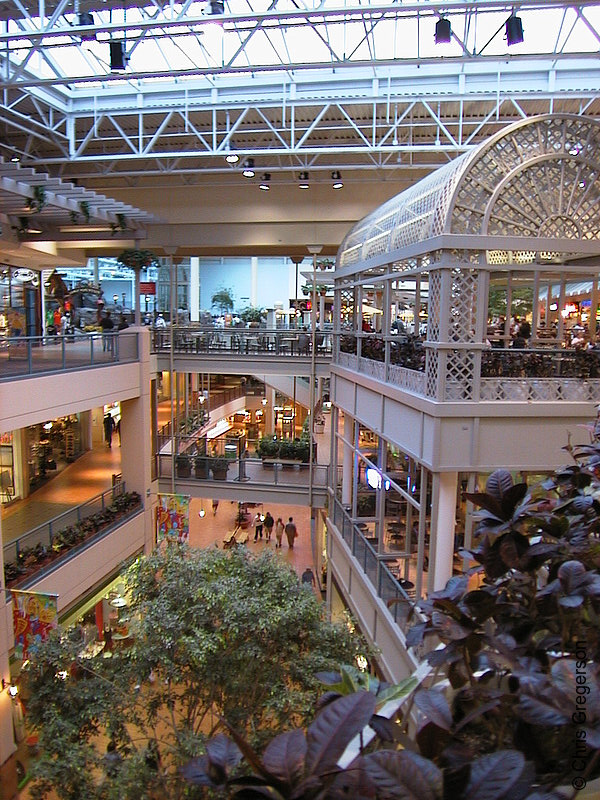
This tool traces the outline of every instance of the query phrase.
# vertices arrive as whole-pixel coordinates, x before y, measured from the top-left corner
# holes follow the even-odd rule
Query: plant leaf
[[[350,740],[366,726],[375,710],[375,697],[370,692],[362,691],[338,699],[326,707],[309,727],[307,733],[307,751],[305,760],[307,771],[313,774],[318,774],[334,768]]]
[[[485,488],[487,493],[491,495],[495,498],[500,501],[508,490],[514,485],[512,475],[508,470],[502,469],[497,469],[491,473],[486,482]]]
[[[497,800],[508,795],[511,786],[517,782],[525,767],[525,760],[522,753],[512,750],[504,750],[495,752],[478,759],[471,766],[471,772],[470,779],[464,794],[464,800]]]
[[[367,773],[377,788],[377,798],[383,800],[437,800],[441,798],[443,786],[443,778],[441,770],[430,761],[415,753],[404,751],[381,751],[365,756],[362,762]]]
[[[452,716],[448,702],[445,697],[441,692],[434,689],[423,689],[415,693],[414,702],[418,709],[431,721],[444,730],[449,731],[452,726]]]
[[[306,739],[303,731],[298,729],[281,734],[271,741],[264,751],[262,757],[265,768],[273,775],[290,786],[301,777],[304,769],[304,763],[307,747]]]
[[[411,676],[402,681],[398,684],[387,687],[381,691],[376,696],[377,702],[377,706],[380,707],[386,702],[393,700],[401,699],[406,696],[417,686],[418,682],[416,678]]]

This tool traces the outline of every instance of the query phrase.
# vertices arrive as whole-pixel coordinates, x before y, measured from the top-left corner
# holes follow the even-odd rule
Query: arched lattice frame
[[[370,266],[388,264],[393,272],[412,271],[415,246],[419,248],[421,260],[435,254],[430,263],[429,321],[426,346],[425,395],[438,400],[479,400],[481,355],[485,334],[490,266],[512,269],[534,264],[562,264],[579,255],[600,255],[600,122],[575,115],[543,115],[511,125],[469,153],[458,158],[381,206],[354,226],[343,241],[338,254],[338,270],[347,278],[352,274],[360,283]]]

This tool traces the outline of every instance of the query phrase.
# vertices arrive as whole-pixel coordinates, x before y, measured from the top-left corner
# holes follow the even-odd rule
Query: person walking
[[[294,541],[297,537],[297,529],[292,517],[289,517],[288,523],[285,526],[285,532],[288,542],[289,549],[293,549],[294,545]]]
[[[264,520],[265,536],[266,542],[270,542],[272,534],[275,521],[268,510]]]
[[[259,536],[262,541],[263,535],[263,529],[264,519],[260,513],[261,512],[257,512],[255,516],[253,521],[253,525],[255,529],[254,542],[256,542]]]
[[[314,574],[311,568],[308,565],[302,574],[301,579],[302,585],[306,585],[310,588],[316,588],[316,583]]]
[[[107,413],[105,414],[103,422],[105,438],[107,444],[109,448],[112,446],[112,437],[115,425],[112,415]]]
[[[282,539],[285,527],[283,521],[280,516],[275,523],[275,533],[276,543],[275,548],[281,548],[282,544]]]
[[[113,352],[113,335],[112,333],[114,326],[113,320],[111,318],[111,312],[107,310],[105,316],[100,319],[100,326],[102,330],[103,351],[107,351]]]

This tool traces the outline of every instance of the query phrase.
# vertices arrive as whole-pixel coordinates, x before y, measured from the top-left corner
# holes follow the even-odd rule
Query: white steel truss
[[[81,178],[113,175],[134,181],[138,176],[176,174],[193,181],[199,170],[225,181],[237,175],[246,159],[252,158],[256,169],[283,175],[300,169],[318,173],[335,168],[431,171],[494,133],[507,123],[536,114],[558,112],[600,116],[600,0],[573,3],[544,0],[514,4],[489,0],[458,2],[347,0],[233,0],[224,3],[216,45],[208,33],[216,27],[205,2],[154,2],[145,7],[95,0],[8,0],[0,4],[0,18],[5,20],[0,37],[0,153],[34,166],[46,166],[58,175]],[[524,42],[509,49],[504,37],[506,19],[514,13],[523,19]],[[126,64],[124,70],[111,70],[107,40],[122,40]],[[441,17],[451,22],[451,42],[435,46],[432,31]],[[241,160],[233,166],[223,157],[233,149]]]

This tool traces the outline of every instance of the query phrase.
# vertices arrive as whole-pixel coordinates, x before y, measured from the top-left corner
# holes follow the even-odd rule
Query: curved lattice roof
[[[597,212],[600,199],[600,124],[592,119],[575,115],[545,115],[524,120],[506,128],[479,146],[450,162],[378,208],[354,226],[340,246],[338,264],[343,267],[386,253],[400,253],[404,248],[446,234],[489,236],[492,249],[494,236],[508,236],[578,240],[600,240],[600,220]],[[525,243],[522,249],[536,249]]]

